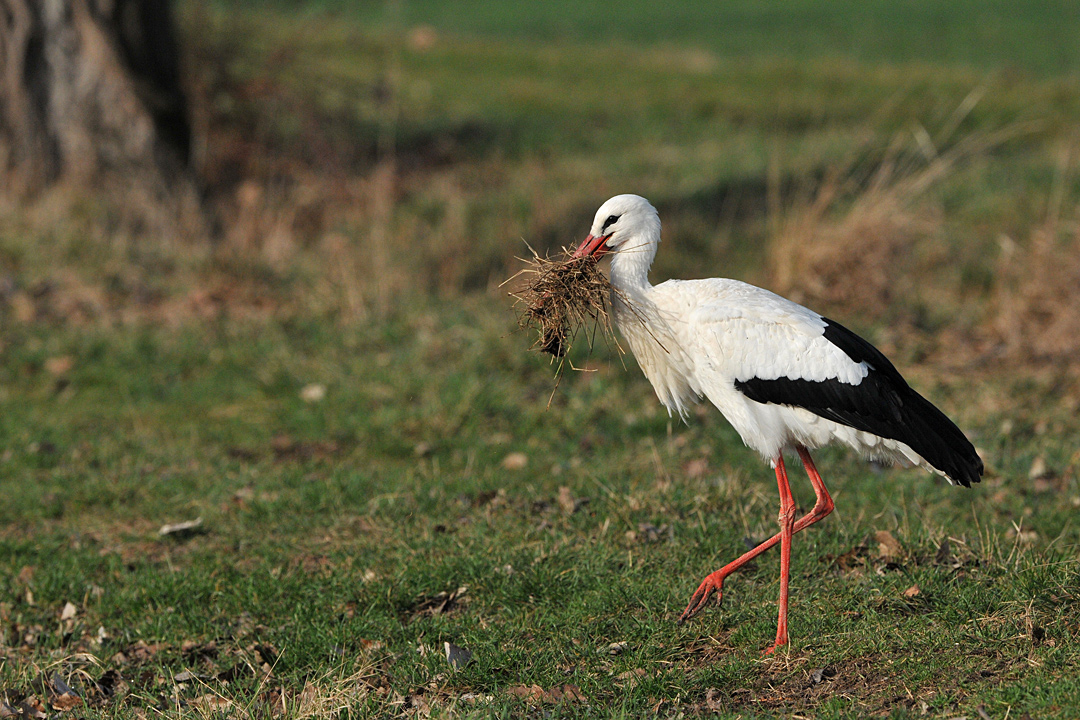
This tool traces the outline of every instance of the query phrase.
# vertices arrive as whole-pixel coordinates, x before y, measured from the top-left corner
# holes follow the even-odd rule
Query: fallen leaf
[[[902,547],[890,532],[882,530],[875,533],[875,539],[878,543],[878,553],[879,557],[885,559],[899,557],[902,553]]]
[[[82,699],[74,693],[69,692],[53,697],[50,703],[53,709],[62,712],[70,710],[82,704]]]
[[[502,461],[502,466],[508,470],[520,470],[526,467],[528,463],[528,459],[527,455],[521,452],[511,452],[504,457]]]
[[[318,383],[313,383],[304,386],[300,392],[301,399],[309,403],[317,403],[324,399],[327,391],[326,386]]]
[[[60,614],[60,621],[66,621],[75,618],[77,611],[77,607],[70,602],[66,602]]]
[[[373,640],[362,638],[359,641],[362,653],[372,653],[381,650],[385,647],[383,642],[379,640]]]
[[[247,504],[255,498],[255,488],[251,485],[246,485],[236,490],[232,496],[234,503],[242,507]]]
[[[565,514],[569,515],[574,513],[578,507],[578,502],[574,497],[569,487],[565,486],[560,486],[558,491],[557,502]]]
[[[629,642],[623,641],[614,642],[597,650],[597,652],[601,654],[617,655],[632,649],[632,646]]]
[[[698,458],[686,462],[683,467],[683,471],[687,478],[692,479],[698,479],[705,475],[708,471],[709,467],[709,461],[705,458]]]
[[[492,702],[495,696],[468,692],[460,696],[460,700],[472,704],[486,702]]]
[[[554,702],[570,701],[568,702],[581,702],[585,700],[578,686],[570,684],[564,684],[553,688],[544,694]]]
[[[515,686],[508,689],[507,694],[523,699],[540,699],[544,692],[542,688],[537,685],[529,686]]]
[[[865,558],[868,552],[868,547],[864,544],[859,544],[846,551],[835,558],[836,567],[843,573],[851,573],[857,571],[863,563],[863,558]],[[823,559],[829,560],[833,558],[827,554]]]
[[[472,655],[471,651],[449,642],[444,642],[444,652],[447,660],[454,669],[459,670],[465,667],[471,661]]]
[[[506,692],[510,695],[521,699],[544,703],[556,703],[565,701],[574,702],[580,702],[585,700],[578,686],[570,684],[565,684],[546,690],[537,685],[511,687]]]
[[[211,710],[228,707],[232,704],[231,700],[215,694],[207,694],[191,700],[191,705],[197,707]]]
[[[27,698],[15,708],[16,712],[16,717],[23,718],[32,718],[35,720],[44,720],[47,716],[44,710],[44,706],[39,703],[35,697],[32,696]]]
[[[1029,469],[1028,476],[1029,480],[1035,481],[1034,480],[1046,478],[1052,474],[1045,460],[1042,456],[1037,456],[1032,463]]]
[[[425,698],[419,694],[410,694],[407,698],[408,706],[415,711],[419,715],[425,717],[430,717],[431,709],[429,704]]]
[[[148,645],[144,640],[138,640],[135,644],[126,649],[122,654],[133,661],[141,663],[146,662],[154,658],[162,646],[159,644]]]
[[[47,372],[52,376],[57,377],[65,374],[72,369],[74,362],[72,356],[58,356],[46,359],[44,366]]]
[[[710,688],[706,690],[705,700],[706,708],[715,713],[723,712],[724,708],[723,697],[719,690],[715,688]]]
[[[634,538],[627,537],[631,540],[639,538],[648,543],[654,543],[666,539],[670,539],[672,535],[671,527],[665,523],[658,527],[650,523],[639,523],[637,533]]]
[[[637,668],[635,669],[626,671],[616,676],[617,679],[624,682],[633,680],[645,676],[648,672],[643,668]]]
[[[276,688],[260,693],[258,700],[268,712],[270,717],[281,717],[286,714],[288,708],[286,699],[287,695],[286,691],[279,688]]]
[[[172,524],[163,525],[159,530],[158,534],[162,537],[173,535],[180,537],[196,534],[202,526],[203,521],[201,516],[193,520]]]

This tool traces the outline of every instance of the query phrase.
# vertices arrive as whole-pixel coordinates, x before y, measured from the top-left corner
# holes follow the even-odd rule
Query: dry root
[[[569,350],[581,329],[591,323],[611,338],[611,325],[608,305],[612,288],[609,280],[600,270],[595,257],[573,257],[565,250],[562,256],[552,259],[535,255],[529,262],[530,266],[516,274],[512,280],[521,276],[530,277],[527,284],[523,289],[509,293],[525,308],[518,321],[522,328],[535,327],[540,335],[534,347],[561,359]]]

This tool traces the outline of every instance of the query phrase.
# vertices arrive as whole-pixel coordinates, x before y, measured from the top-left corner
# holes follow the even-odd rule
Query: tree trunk
[[[0,0],[0,189],[24,198],[57,183],[104,190],[116,197],[135,191],[140,202],[175,204],[178,197],[188,206],[195,196],[190,166],[191,138],[185,98],[180,81],[178,50],[169,0]]]

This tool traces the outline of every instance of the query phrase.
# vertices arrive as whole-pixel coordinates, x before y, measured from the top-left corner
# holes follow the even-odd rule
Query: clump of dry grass
[[[929,291],[924,280],[936,267],[950,263],[948,246],[942,240],[945,220],[941,209],[926,192],[956,171],[957,167],[1034,128],[1020,123],[991,133],[976,133],[961,139],[942,152],[936,150],[922,127],[895,137],[882,159],[869,174],[852,165],[833,169],[812,195],[792,205],[777,222],[777,231],[769,252],[771,287],[794,300],[838,312],[858,313],[860,317],[879,319]]]
[[[556,358],[562,358],[569,350],[580,331],[591,323],[594,329],[598,328],[608,337],[613,337],[608,304],[612,289],[610,280],[600,271],[596,257],[573,257],[565,249],[562,255],[553,259],[534,254],[527,267],[510,278],[507,283],[523,276],[530,278],[523,288],[510,293],[524,308],[518,321],[522,328],[535,327],[539,336],[534,346]]]
[[[896,270],[903,267],[914,243],[940,232],[941,216],[929,202],[915,208],[913,200],[883,172],[839,217],[830,216],[844,191],[842,179],[835,177],[828,178],[811,203],[791,213],[771,247],[770,256],[773,288],[797,301],[823,307],[862,313],[883,311],[899,296],[905,296],[910,289],[903,286],[907,275]]]
[[[1080,284],[1080,206],[1066,208],[1065,190],[1075,172],[1078,144],[1063,151],[1044,223],[1033,229],[1029,242],[1024,246],[1003,235],[1000,239],[1001,248],[995,297],[996,310],[990,332],[1002,347],[1007,358],[1022,362],[1051,362],[1062,368],[1080,368],[1080,304],[1076,301]]]

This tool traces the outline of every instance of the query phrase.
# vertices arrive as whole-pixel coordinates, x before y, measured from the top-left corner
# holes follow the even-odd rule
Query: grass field
[[[182,5],[205,182],[223,228],[215,243],[137,237],[101,198],[47,198],[32,208],[3,207],[0,233],[0,717],[410,717],[1074,717],[1080,704],[1079,348],[1079,101],[1069,8],[1027,5],[997,22],[967,22],[969,6],[892,3],[706,6],[657,16],[645,2],[610,20],[586,4],[552,3],[527,16],[478,1],[454,6],[308,3]],[[790,650],[762,660],[775,628],[778,556],[770,554],[728,582],[724,602],[683,627],[674,622],[702,577],[774,530],[777,504],[773,475],[708,405],[686,424],[669,419],[631,359],[604,345],[574,353],[592,371],[562,375],[535,353],[499,283],[520,266],[515,257],[579,240],[599,202],[622,190],[647,194],[662,211],[666,240],[653,278],[725,275],[760,282],[811,303],[874,339],[974,440],[989,468],[983,483],[967,491],[917,471],[874,468],[841,451],[821,451],[819,463],[838,511],[794,541]],[[810,505],[809,483],[793,472],[796,499]],[[198,526],[159,535],[161,527],[199,519]],[[873,46],[855,28],[880,28]]]
[[[652,0],[633,0],[614,7],[598,1],[570,2],[563,0],[528,5],[472,0],[448,4],[431,0],[356,3],[342,0],[218,0],[228,7],[302,9],[309,13],[339,13],[374,26],[428,24],[442,31],[460,34],[606,47],[613,43],[646,45],[696,46],[729,58],[850,59],[859,61],[944,64],[996,70],[1005,68],[1043,75],[1074,74],[1080,69],[1080,55],[1073,40],[1080,31],[1080,14],[1070,2],[979,2],[975,0],[941,3],[926,0],[884,1],[833,0],[829,2],[766,0],[716,3],[694,0],[667,7]]]

